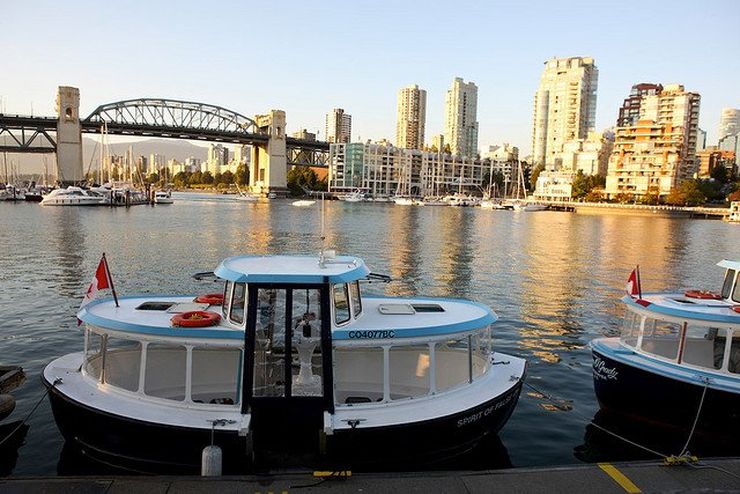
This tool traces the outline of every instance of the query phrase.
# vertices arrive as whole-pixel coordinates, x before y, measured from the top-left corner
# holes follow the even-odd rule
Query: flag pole
[[[639,263],[637,266],[636,272],[637,270],[637,280],[638,296],[640,300],[642,299],[641,282],[640,272]]]
[[[103,253],[102,256],[104,262],[106,273],[107,278],[111,288],[115,303],[116,308],[120,307],[119,304],[116,291],[113,283],[105,253]]]

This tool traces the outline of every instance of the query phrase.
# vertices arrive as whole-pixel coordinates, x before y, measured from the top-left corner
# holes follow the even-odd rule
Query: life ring
[[[211,294],[200,295],[193,300],[197,303],[206,303],[210,305],[222,305],[224,301],[224,297],[223,293],[209,293]]]
[[[212,326],[218,324],[221,319],[220,315],[214,312],[206,311],[191,311],[177,314],[171,318],[172,325],[176,327],[203,327]]]
[[[732,310],[737,313],[740,314],[740,305],[735,306],[731,307],[731,311]]]
[[[688,290],[684,292],[685,296],[689,298],[706,299],[717,300],[722,299],[721,295],[714,292],[702,290]]]

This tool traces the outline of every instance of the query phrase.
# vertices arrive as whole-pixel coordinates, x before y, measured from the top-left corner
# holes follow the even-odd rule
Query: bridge
[[[0,144],[0,151],[18,153],[57,153],[59,181],[68,184],[80,182],[84,179],[82,163],[82,134],[98,134],[104,131],[112,135],[177,139],[250,145],[252,150],[250,165],[250,189],[257,193],[284,193],[287,189],[287,168],[293,166],[327,166],[329,146],[326,142],[297,139],[285,135],[285,112],[277,110],[250,118],[237,112],[218,106],[172,99],[152,98],[133,99],[100,105],[84,119],[79,118],[79,89],[70,87],[59,87],[57,98],[57,117],[13,115],[0,114],[0,137],[5,137]]]

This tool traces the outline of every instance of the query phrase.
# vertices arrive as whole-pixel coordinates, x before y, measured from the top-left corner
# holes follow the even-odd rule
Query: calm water
[[[583,215],[555,212],[520,213],[462,208],[420,207],[332,202],[326,208],[328,243],[340,252],[362,256],[374,271],[391,275],[395,282],[375,288],[388,294],[466,297],[490,305],[501,316],[496,328],[498,350],[525,357],[529,362],[528,383],[572,402],[570,411],[548,410],[548,402],[526,388],[517,408],[491,452],[482,452],[467,465],[487,467],[548,465],[643,456],[586,427],[598,408],[593,392],[588,341],[617,327],[621,313],[618,301],[631,268],[639,262],[645,291],[680,287],[718,288],[723,270],[713,265],[722,258],[740,259],[740,227],[717,221],[610,215]],[[317,253],[320,219],[317,207],[297,208],[280,199],[267,204],[244,204],[196,195],[180,195],[174,206],[119,208],[43,208],[36,204],[0,204],[0,364],[22,364],[29,379],[16,394],[18,409],[5,422],[21,419],[44,392],[39,376],[45,364],[60,355],[82,349],[82,339],[74,315],[102,252],[107,253],[118,293],[201,293],[208,288],[190,278],[191,273],[214,268],[222,258],[236,254]],[[68,473],[88,468],[65,450],[46,401],[32,416],[24,444],[16,451],[0,450],[0,474],[27,475]],[[647,441],[643,431],[622,423],[612,427]],[[673,444],[650,438],[668,451]]]

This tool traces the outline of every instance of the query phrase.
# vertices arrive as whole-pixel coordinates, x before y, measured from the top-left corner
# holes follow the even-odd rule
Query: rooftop
[[[228,258],[222,261],[214,272],[220,278],[236,282],[261,283],[340,283],[353,281],[366,277],[370,272],[362,259],[350,256],[339,256],[332,258],[327,258],[323,267],[319,265],[319,256],[296,256],[278,255],[276,256],[240,256]]]

